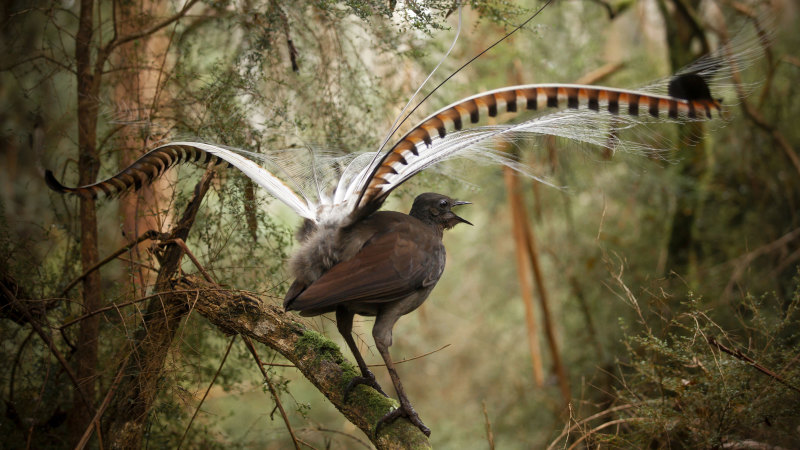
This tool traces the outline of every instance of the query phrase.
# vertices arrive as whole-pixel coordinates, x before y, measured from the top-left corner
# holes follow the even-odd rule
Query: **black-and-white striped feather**
[[[569,116],[538,116],[524,123],[499,127],[483,127],[468,129],[486,118],[505,114],[506,121],[526,111],[535,111],[547,108],[581,110],[618,116],[627,116],[629,122],[636,122],[640,115],[649,115],[654,119],[665,118],[669,120],[696,120],[712,117],[712,112],[719,113],[721,109],[720,103],[712,98],[708,87],[702,78],[693,73],[673,78],[671,91],[681,94],[684,98],[653,94],[648,92],[584,85],[562,84],[543,84],[506,87],[472,96],[450,105],[429,116],[402,137],[373,167],[367,181],[358,188],[360,195],[353,214],[361,216],[378,208],[391,191],[426,167],[453,156],[472,145],[508,133],[560,134],[555,129],[569,121]],[[595,131],[587,126],[585,135],[591,136]],[[580,139],[580,133],[565,136]]]
[[[733,66],[740,70],[760,57],[757,46],[747,39],[739,40],[688,67],[671,79],[640,90],[569,84],[547,84],[512,86],[477,94],[454,103],[427,117],[382,153],[363,152],[336,158],[310,151],[311,159],[289,158],[274,160],[268,156],[199,142],[176,142],[155,148],[113,177],[87,186],[67,187],[58,182],[50,171],[45,172],[47,184],[55,191],[90,197],[118,195],[145,185],[175,165],[188,162],[213,162],[235,167],[302,217],[315,224],[326,223],[341,226],[365,216],[378,209],[393,190],[421,171],[439,162],[458,157],[504,164],[532,176],[530,169],[491,148],[495,141],[535,135],[554,135],[611,148],[637,147],[635,143],[620,141],[614,130],[637,127],[654,121],[683,122],[709,119],[721,113],[720,101],[710,93],[726,86],[718,80],[729,78],[728,72]],[[494,117],[492,125],[485,122]]]
[[[239,170],[302,217],[316,223],[356,220],[378,209],[389,193],[413,176],[431,165],[458,156],[469,156],[469,150],[489,140],[523,133],[543,135],[551,134],[594,143],[602,142],[608,133],[592,124],[588,116],[614,115],[620,119],[617,123],[631,126],[651,120],[687,121],[711,118],[721,110],[719,102],[711,97],[708,87],[700,76],[690,74],[677,77],[671,83],[684,98],[639,91],[585,85],[547,84],[512,86],[478,94],[453,103],[426,118],[402,137],[378,159],[370,152],[351,156],[339,171],[339,176],[331,186],[323,187],[312,193],[304,192],[289,180],[283,180],[256,162],[257,155],[200,142],[176,142],[156,148],[113,177],[87,186],[65,188],[48,170],[46,177],[49,186],[59,192],[94,197],[100,195],[113,196],[148,183],[174,165],[187,162],[225,162]],[[561,111],[541,114],[520,123],[509,125],[480,126],[484,118],[501,116],[506,122],[526,113],[548,110]],[[508,159],[498,158],[500,163],[509,163]]]

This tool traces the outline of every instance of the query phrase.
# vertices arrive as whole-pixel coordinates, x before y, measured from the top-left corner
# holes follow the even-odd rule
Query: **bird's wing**
[[[378,303],[399,300],[420,289],[430,287],[436,283],[441,275],[444,264],[434,259],[439,258],[439,252],[427,248],[425,240],[416,239],[409,233],[386,232],[375,236],[352,258],[334,266],[286,305],[288,310],[314,310],[323,309],[344,302],[361,302]],[[438,241],[430,245],[441,245]]]
[[[593,127],[593,116],[614,116],[626,126],[657,119],[689,121],[710,118],[721,110],[719,102],[711,97],[709,88],[702,77],[690,73],[674,77],[670,83],[670,95],[658,95],[650,92],[571,84],[542,84],[513,86],[486,92],[469,97],[443,108],[425,119],[406,134],[387,152],[368,168],[368,175],[349,187],[358,197],[354,204],[353,216],[363,217],[378,209],[390,192],[408,179],[428,166],[449,158],[482,142],[506,134],[523,132],[560,135],[574,139],[601,143],[609,136],[606,127]],[[511,120],[524,111],[532,111],[546,108],[567,108],[561,113],[539,116],[519,124],[473,128],[483,118],[505,113],[505,121]]]
[[[56,180],[51,171],[46,171],[45,177],[49,187],[58,192],[94,198],[101,194],[111,197],[132,189],[137,189],[155,179],[168,169],[178,164],[193,162],[221,164],[226,161],[229,165],[237,168],[272,195],[287,205],[302,217],[316,220],[316,206],[306,199],[298,195],[285,183],[268,171],[251,160],[231,150],[214,145],[197,142],[176,142],[156,148],[142,156],[132,164],[111,178],[89,185],[77,187],[66,187]]]

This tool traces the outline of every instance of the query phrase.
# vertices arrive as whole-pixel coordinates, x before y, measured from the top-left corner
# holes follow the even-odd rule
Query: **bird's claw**
[[[371,372],[367,372],[367,376],[357,376],[352,378],[345,389],[344,398],[345,402],[347,401],[349,396],[351,392],[356,386],[361,385],[366,385],[371,387],[387,398],[389,397],[382,389]]]
[[[375,436],[377,436],[383,425],[387,425],[389,424],[399,417],[405,417],[416,426],[420,429],[420,431],[428,437],[430,437],[431,431],[421,420],[416,412],[410,404],[401,404],[401,406],[391,411],[382,417],[378,422],[375,428]]]

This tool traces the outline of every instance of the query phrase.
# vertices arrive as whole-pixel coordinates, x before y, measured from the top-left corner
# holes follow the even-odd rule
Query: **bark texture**
[[[97,100],[98,84],[92,69],[91,57],[93,17],[94,5],[92,0],[82,0],[80,8],[79,25],[75,40],[75,58],[77,73],[77,111],[79,156],[78,160],[79,180],[81,185],[94,183],[99,167],[96,140],[98,107]],[[73,406],[68,418],[69,429],[75,432],[70,438],[76,442],[90,421],[95,397],[96,375],[98,356],[98,339],[100,323],[100,316],[94,316],[82,322],[79,329],[74,358],[78,379],[81,384],[73,399]],[[83,197],[80,201],[80,226],[81,264],[84,271],[98,262],[98,234],[97,219],[94,199]],[[82,306],[84,311],[94,311],[102,306],[101,280],[98,271],[84,277],[82,284]]]

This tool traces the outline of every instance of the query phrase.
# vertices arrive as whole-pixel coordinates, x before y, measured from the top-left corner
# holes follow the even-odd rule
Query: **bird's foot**
[[[430,437],[431,431],[421,420],[416,412],[410,404],[408,403],[401,402],[401,406],[398,408],[391,411],[382,417],[378,422],[375,428],[375,436],[377,436],[382,426],[389,424],[399,417],[405,417],[421,430],[420,431],[428,437]]]
[[[357,376],[351,379],[347,386],[345,390],[344,398],[346,402],[351,392],[356,386],[361,385],[366,385],[371,387],[387,398],[389,397],[382,389],[376,380],[375,375],[368,371],[362,376]]]

